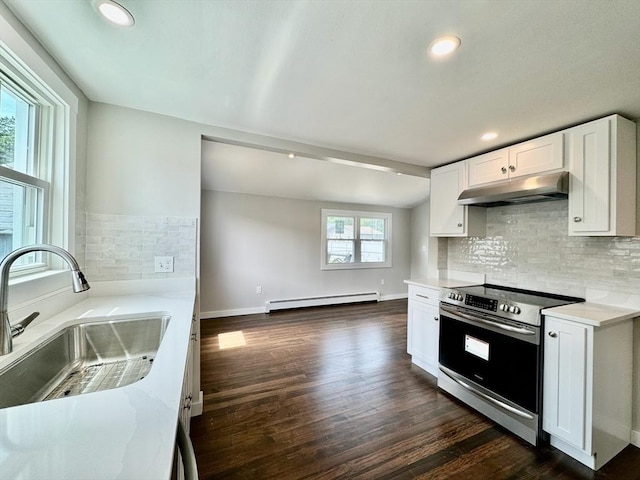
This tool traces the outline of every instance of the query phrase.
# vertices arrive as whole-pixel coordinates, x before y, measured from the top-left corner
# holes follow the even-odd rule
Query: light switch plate
[[[155,269],[155,273],[170,273],[174,271],[174,256],[156,256],[154,259]]]

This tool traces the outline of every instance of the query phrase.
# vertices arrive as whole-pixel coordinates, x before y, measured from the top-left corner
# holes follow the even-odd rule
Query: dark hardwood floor
[[[534,448],[437,389],[434,378],[411,364],[406,348],[406,299],[379,303],[305,309],[203,321],[201,338],[202,388],[204,392],[204,414],[192,419],[191,431],[201,479],[445,479],[640,479],[640,449],[630,446],[596,473],[550,446]],[[244,338],[246,345],[220,350],[226,339],[236,340]]]

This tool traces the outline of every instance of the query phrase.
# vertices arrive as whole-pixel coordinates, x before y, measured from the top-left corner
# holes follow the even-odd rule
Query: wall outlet
[[[174,272],[174,256],[154,256],[155,273],[169,273]]]
[[[380,282],[381,285],[384,285],[385,284],[385,280],[383,279],[381,279]]]
[[[256,286],[256,294],[262,294],[262,286],[260,285],[258,286]]]

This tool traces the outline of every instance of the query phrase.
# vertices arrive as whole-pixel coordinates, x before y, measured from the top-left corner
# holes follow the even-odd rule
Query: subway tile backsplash
[[[515,287],[585,297],[586,287],[625,293],[640,294],[640,237],[568,237],[568,201],[556,201],[515,206],[494,207],[487,210],[487,237],[451,238],[439,243],[438,268],[443,269],[485,273],[487,282]]]
[[[195,218],[179,217],[163,217],[93,214],[87,213],[84,227],[85,234],[81,242],[85,245],[84,271],[89,281],[102,281],[190,277],[195,275],[196,261],[196,234],[197,224]],[[154,260],[155,256],[174,256],[174,273],[154,273]]]

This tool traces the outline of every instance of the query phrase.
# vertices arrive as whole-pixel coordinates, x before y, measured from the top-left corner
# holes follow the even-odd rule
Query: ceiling
[[[202,155],[202,189],[243,193],[320,201],[329,201],[362,204],[380,205],[403,208],[412,207],[424,201],[430,190],[430,181],[424,177],[397,174],[393,172],[340,164],[334,162],[296,156],[292,159],[286,154],[203,140]],[[269,165],[268,169],[264,167],[265,163]]]
[[[640,3],[636,0],[339,0],[120,0],[133,14],[137,23],[130,29],[112,27],[96,15],[92,0],[4,0],[7,5],[51,53],[92,101],[109,103],[304,144],[428,167],[436,166],[608,114],[619,113],[634,120],[640,118]],[[436,35],[457,34],[463,44],[451,58],[435,61],[425,52]],[[490,129],[500,134],[494,141],[482,142],[479,136]]]

